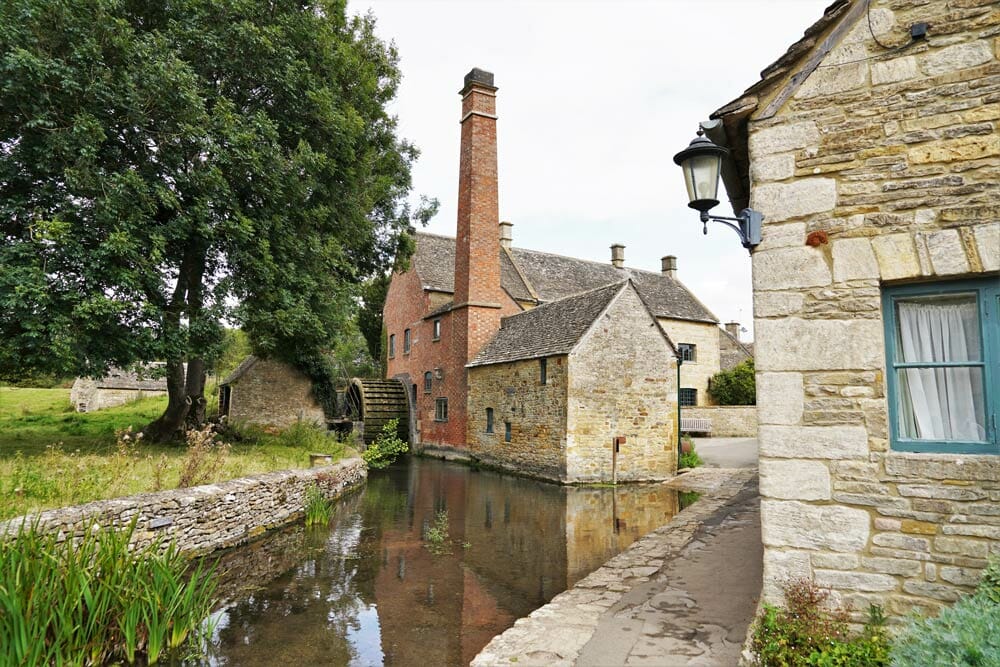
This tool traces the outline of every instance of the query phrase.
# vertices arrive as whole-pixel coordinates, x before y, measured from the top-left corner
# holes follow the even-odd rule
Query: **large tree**
[[[347,17],[343,0],[8,0],[0,8],[0,374],[44,372],[99,375],[110,366],[128,366],[155,359],[165,360],[169,399],[165,414],[146,429],[153,440],[170,439],[185,423],[203,420],[205,372],[221,349],[223,321],[240,323],[258,353],[291,361],[319,379],[328,371],[324,353],[353,313],[359,283],[385,271],[412,216],[405,203],[415,149],[396,136],[396,120],[385,111],[400,81],[396,51],[375,36],[372,16]]]

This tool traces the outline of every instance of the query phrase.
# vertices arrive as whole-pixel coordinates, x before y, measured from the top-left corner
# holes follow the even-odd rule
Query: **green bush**
[[[749,359],[741,363],[729,371],[723,371],[714,375],[709,382],[708,393],[718,405],[755,405],[756,401],[755,384],[755,369],[753,360]]]
[[[692,439],[688,436],[684,436],[683,439],[684,443],[690,446],[690,451],[681,453],[679,459],[679,468],[695,468],[701,466],[704,462],[697,453]]]
[[[892,649],[892,667],[982,667],[1000,665],[1000,574],[1000,561],[991,559],[975,594],[961,599],[954,606],[944,609],[935,618],[915,618],[896,641]]]
[[[386,468],[402,454],[408,451],[408,444],[398,437],[398,431],[399,419],[393,419],[385,424],[376,440],[362,453],[362,457],[369,468],[382,469]]]
[[[152,665],[165,658],[178,659],[199,647],[212,630],[204,622],[213,608],[214,574],[199,567],[188,574],[188,561],[173,547],[154,543],[140,550],[128,547],[135,523],[126,531],[87,531],[76,545],[71,539],[59,542],[56,533],[40,534],[24,523],[16,536],[0,540],[0,665],[89,665],[139,662]]]
[[[784,585],[785,609],[765,603],[761,616],[756,620],[752,630],[751,647],[762,667],[883,667],[889,664],[889,643],[884,626],[885,620],[880,608],[872,605],[869,610],[869,619],[860,635],[851,636],[849,632],[849,613],[843,608],[820,609],[830,593],[808,580],[796,580]]]

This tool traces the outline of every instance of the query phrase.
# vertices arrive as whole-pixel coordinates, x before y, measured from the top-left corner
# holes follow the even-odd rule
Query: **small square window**
[[[547,359],[543,358],[539,360],[540,380],[541,385],[547,385]]]
[[[448,422],[448,398],[437,398],[435,401],[435,421],[440,422]]]
[[[693,388],[681,388],[679,392],[679,402],[681,407],[692,407],[697,405],[697,389]]]
[[[696,362],[697,358],[696,351],[696,344],[679,343],[677,347],[682,361]]]
[[[388,339],[388,358],[395,358],[395,334],[391,334]]]
[[[507,421],[505,424],[505,442],[511,442],[512,438],[512,429],[511,422]]]
[[[432,389],[432,383],[433,379],[431,371],[428,371],[424,373],[423,381],[424,383],[424,393],[431,393]]]
[[[404,331],[404,337],[403,350],[404,354],[409,354],[411,349],[411,332],[409,328]]]
[[[494,408],[486,408],[486,433],[490,434],[494,433]]]
[[[433,320],[432,329],[433,327],[432,340],[440,340],[441,332],[441,319],[439,318]]]

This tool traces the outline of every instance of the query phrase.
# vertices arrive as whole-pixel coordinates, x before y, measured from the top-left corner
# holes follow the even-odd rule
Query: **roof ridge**
[[[504,320],[515,318],[539,311],[542,311],[552,306],[563,304],[570,300],[581,298],[599,291],[615,287],[620,288],[626,284],[632,282],[630,278],[621,281],[610,283],[594,288],[566,296],[555,300],[542,303],[534,307],[502,318]]]

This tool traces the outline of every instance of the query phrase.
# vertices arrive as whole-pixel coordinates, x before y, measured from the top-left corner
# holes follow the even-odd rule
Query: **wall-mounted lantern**
[[[718,197],[718,187],[722,161],[729,152],[726,148],[719,146],[703,135],[704,131],[699,127],[696,138],[692,140],[688,147],[675,155],[674,160],[682,169],[689,199],[688,206],[700,211],[700,218],[703,223],[703,233],[707,234],[707,221],[718,221],[735,230],[740,237],[742,245],[751,252],[760,243],[763,215],[749,208],[742,210],[736,218],[710,215],[709,211],[719,204]]]

